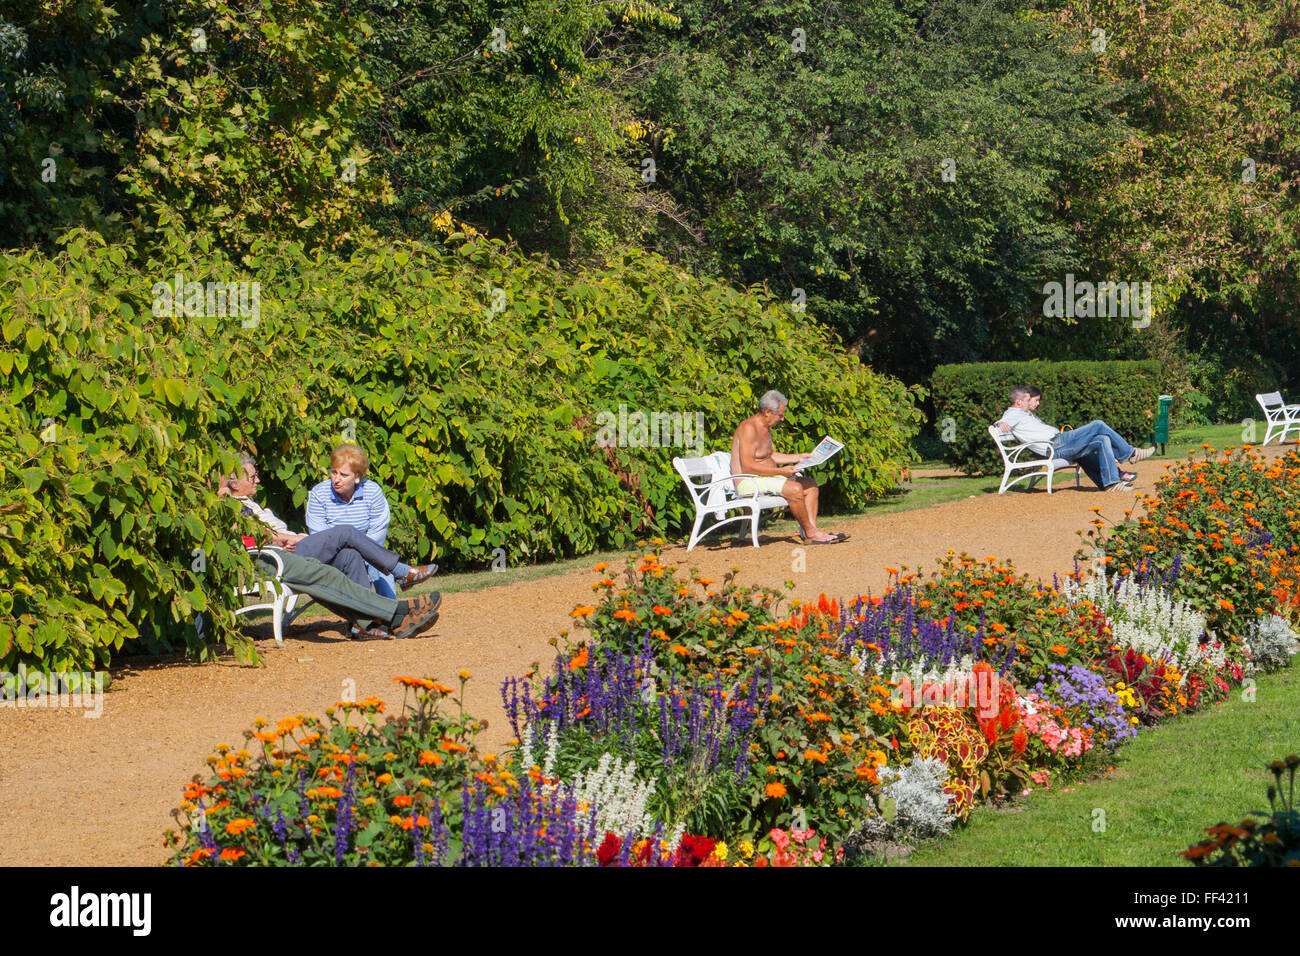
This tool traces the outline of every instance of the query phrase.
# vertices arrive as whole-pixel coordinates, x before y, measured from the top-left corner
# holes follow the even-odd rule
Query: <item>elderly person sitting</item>
[[[283,569],[280,579],[297,591],[307,594],[352,624],[351,636],[356,639],[413,637],[429,629],[438,619],[441,596],[437,591],[403,602],[377,593],[370,586],[364,557],[344,544],[349,535],[358,535],[363,548],[370,546],[378,549],[369,556],[401,568],[396,555],[376,546],[353,529],[335,529],[326,535],[292,535],[268,509],[261,508],[251,498],[258,482],[255,463],[249,456],[241,456],[242,476],[237,472],[222,479],[218,494],[241,502],[244,511],[257,517],[275,533],[270,543],[258,552],[257,561],[269,572],[276,566],[269,553],[275,552]],[[352,577],[324,561],[325,556],[344,563]],[[408,569],[407,579],[411,579],[427,568]],[[342,557],[350,551],[355,556],[351,560]],[[251,546],[255,541],[245,536],[245,543]]]
[[[810,477],[797,475],[797,465],[809,457],[811,453],[791,454],[776,453],[773,445],[772,428],[784,421],[788,399],[777,390],[770,390],[761,397],[758,412],[741,423],[734,434],[731,449],[731,474],[751,474],[759,477],[737,479],[735,483],[737,495],[751,495],[757,493],[778,494],[785,498],[800,527],[800,537],[807,544],[831,544],[845,540],[848,535],[820,530],[816,524],[819,490],[816,481]]]
[[[240,502],[244,512],[258,519],[273,532],[269,545],[301,556],[318,560],[341,571],[356,584],[371,588],[372,577],[367,566],[379,568],[383,573],[394,576],[403,591],[431,577],[438,571],[436,564],[413,566],[403,563],[396,553],[382,547],[353,526],[344,523],[313,534],[296,534],[289,531],[286,524],[269,509],[258,504],[253,497],[260,481],[255,460],[250,455],[240,455],[241,470],[223,478],[218,495],[231,497]]]

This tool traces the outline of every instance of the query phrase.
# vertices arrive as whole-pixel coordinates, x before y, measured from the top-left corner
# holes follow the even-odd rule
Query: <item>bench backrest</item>
[[[673,466],[685,482],[694,500],[700,505],[708,507],[718,506],[725,503],[728,492],[734,490],[731,483],[721,482],[708,488],[709,483],[730,475],[730,454],[725,452],[716,452],[706,456],[691,458],[674,457]]]
[[[995,423],[988,427],[988,432],[995,442],[1006,466],[1013,464],[1008,453],[1008,445],[1013,447],[1020,443],[1012,433],[1002,433]],[[1050,443],[1037,443],[1030,445],[1030,450],[1045,459],[1050,453]],[[1019,464],[1023,465],[1027,462],[1022,460]]]
[[[1285,404],[1280,393],[1275,391],[1271,393],[1262,393],[1255,396],[1261,407],[1267,411],[1271,409]]]

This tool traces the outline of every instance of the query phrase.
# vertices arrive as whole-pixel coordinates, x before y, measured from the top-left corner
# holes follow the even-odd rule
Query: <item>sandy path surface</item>
[[[205,769],[204,759],[220,741],[237,746],[254,718],[321,712],[343,696],[344,681],[354,681],[357,699],[375,694],[395,704],[401,697],[394,675],[423,675],[454,683],[458,669],[471,671],[466,709],[491,724],[479,745],[496,750],[511,737],[498,694],[501,681],[553,656],[547,641],[569,626],[572,607],[590,601],[596,574],[584,571],[444,597],[441,620],[430,634],[402,642],[350,642],[332,619],[289,627],[283,649],[268,640],[258,642],[266,665],[252,668],[228,662],[186,664],[134,661],[117,670],[99,720],[72,709],[0,709],[0,865],[149,865],[163,862],[162,832],[176,825],[170,816],[186,780]],[[777,586],[794,579],[794,597],[851,597],[886,585],[885,566],[927,566],[948,549],[1012,559],[1017,569],[1047,578],[1070,569],[1093,506],[1103,507],[1103,516],[1118,521],[1134,497],[1066,483],[1055,492],[988,494],[914,511],[823,523],[825,528],[850,532],[851,539],[838,545],[804,548],[805,571],[794,573],[798,536],[769,532],[758,549],[709,538],[688,556],[681,546],[664,550],[665,562],[680,562],[714,579],[738,565],[740,582]],[[1137,491],[1150,490],[1163,462],[1145,463]]]

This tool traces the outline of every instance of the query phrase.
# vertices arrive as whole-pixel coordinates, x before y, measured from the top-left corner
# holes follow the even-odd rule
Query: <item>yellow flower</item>
[[[728,847],[724,842],[718,841],[715,845],[713,853],[714,856],[721,860],[725,860],[728,854]]]
[[[738,845],[738,850],[743,859],[750,859],[754,853],[754,847],[748,840],[741,840]]]
[[[460,670],[457,675],[463,680],[469,680],[471,677],[471,673],[467,670]]]

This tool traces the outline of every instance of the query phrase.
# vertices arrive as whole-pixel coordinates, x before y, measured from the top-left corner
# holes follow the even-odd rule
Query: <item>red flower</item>
[[[597,857],[598,865],[602,867],[617,866],[622,841],[612,832],[607,832],[603,841],[597,851]]]
[[[1013,735],[1013,751],[1018,754],[1024,751],[1027,744],[1027,734],[1023,728],[1017,728]]]
[[[711,837],[684,835],[681,841],[673,865],[675,867],[697,867],[712,854],[717,841]]]

